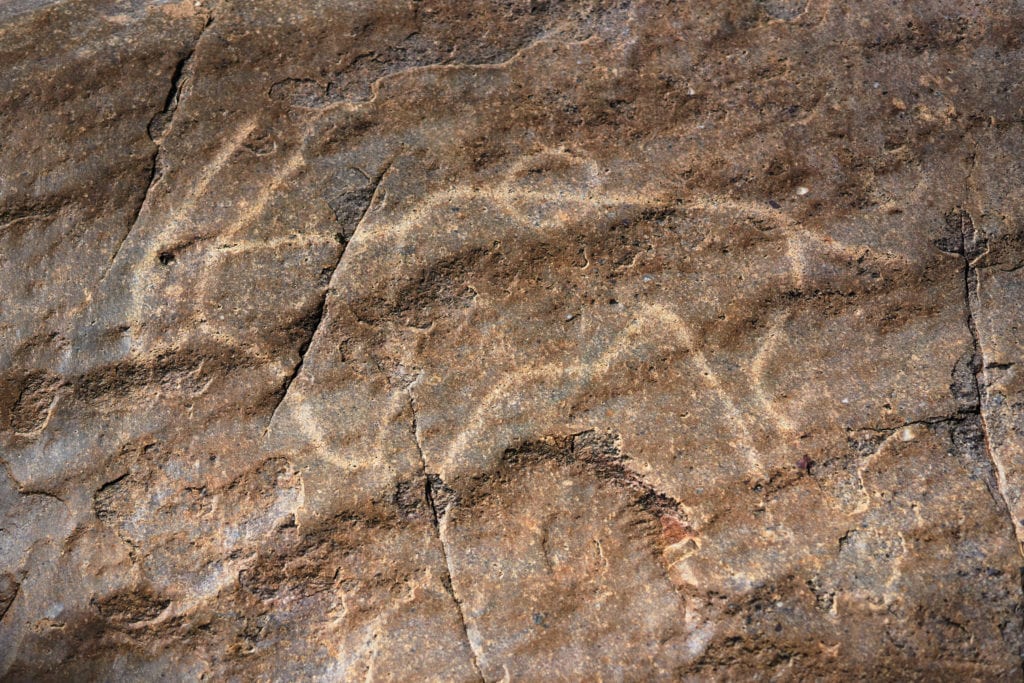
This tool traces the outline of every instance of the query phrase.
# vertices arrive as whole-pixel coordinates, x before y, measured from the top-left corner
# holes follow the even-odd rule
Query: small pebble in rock
[[[809,193],[809,189],[808,188],[803,186],[798,186],[795,191],[798,196],[803,196]]]

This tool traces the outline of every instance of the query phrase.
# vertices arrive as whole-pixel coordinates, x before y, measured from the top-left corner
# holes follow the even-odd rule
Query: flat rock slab
[[[6,680],[427,680],[448,681],[792,679],[1021,680],[1024,639],[1021,540],[1024,536],[1024,6],[1019,2],[657,1],[13,0],[0,9],[0,671]]]

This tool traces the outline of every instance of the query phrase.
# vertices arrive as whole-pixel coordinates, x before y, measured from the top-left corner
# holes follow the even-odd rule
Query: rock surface
[[[1020,680],[1024,641],[1020,541],[1024,536],[1024,87],[1024,7],[1020,2],[763,0],[668,2],[653,0],[308,0],[8,0],[0,5],[0,665],[6,680],[667,680],[719,678]]]

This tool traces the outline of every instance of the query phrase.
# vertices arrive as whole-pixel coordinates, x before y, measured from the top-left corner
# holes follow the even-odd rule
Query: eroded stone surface
[[[1017,679],[1021,676],[1024,491],[1021,354],[1022,9],[1020,3],[635,2],[283,2],[64,1],[7,3],[0,11],[0,433],[0,668],[8,678],[420,680],[662,680],[748,677]]]

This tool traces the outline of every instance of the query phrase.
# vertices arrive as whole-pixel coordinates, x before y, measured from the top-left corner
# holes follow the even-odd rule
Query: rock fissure
[[[1018,551],[1024,557],[1024,540],[1012,514],[1012,506],[1006,491],[1006,468],[991,444],[985,409],[989,399],[987,392],[987,368],[982,344],[977,324],[977,316],[981,309],[980,284],[976,263],[986,252],[987,242],[980,238],[971,214],[962,208],[959,212],[959,225],[961,233],[961,255],[963,262],[963,285],[965,318],[972,345],[971,354],[971,377],[970,387],[973,392],[972,401],[969,412],[976,414],[984,453],[995,470],[997,487],[1001,501],[1018,543]]]
[[[410,387],[406,391],[411,418],[411,432],[419,459],[424,484],[424,494],[432,517],[431,521],[435,531],[444,562],[446,575],[443,580],[454,604],[460,621],[462,631],[469,650],[474,668],[481,681],[485,681],[480,664],[481,656],[472,642],[463,604],[457,593],[453,580],[454,570],[442,527],[443,512],[439,512],[434,490],[444,485],[439,476],[430,472],[421,442],[414,396]]]
[[[284,380],[279,391],[279,397],[271,412],[271,416],[264,431],[264,437],[269,432],[279,409],[286,399],[294,381],[300,374],[304,364],[306,356],[313,339],[323,320],[326,298],[326,294],[319,302],[313,313],[308,318],[309,324],[303,326],[310,330],[308,335],[303,339],[298,350],[299,358],[288,375]]]
[[[370,195],[357,220],[351,236],[341,244],[337,257],[329,269],[328,282],[311,317],[313,324],[304,326],[310,330],[309,335],[303,340],[299,350],[299,359],[283,382],[279,392],[280,396],[271,412],[271,416],[263,433],[265,437],[269,432],[279,409],[286,399],[293,383],[299,376],[303,367],[306,355],[322,324],[328,298],[334,278],[340,266],[348,245],[358,232],[375,201],[380,187],[391,166],[390,161],[373,181],[372,188]]]
[[[192,45],[185,55],[177,61],[171,75],[170,84],[161,109],[150,121],[147,127],[147,132],[154,146],[149,161],[145,188],[139,201],[134,208],[128,229],[123,235],[116,246],[104,272],[100,279],[101,283],[105,281],[128,239],[139,223],[143,211],[148,203],[151,191],[161,178],[161,157],[164,139],[171,132],[182,94],[183,81],[187,78],[189,69],[204,34],[214,21],[212,12],[207,16]]]
[[[973,410],[964,411],[959,409],[952,415],[935,416],[927,417],[902,423],[891,427],[883,427],[865,426],[853,428],[847,428],[847,432],[871,432],[884,435],[887,437],[892,435],[901,430],[918,426],[923,426],[950,425],[960,423],[967,415],[975,414]]]

